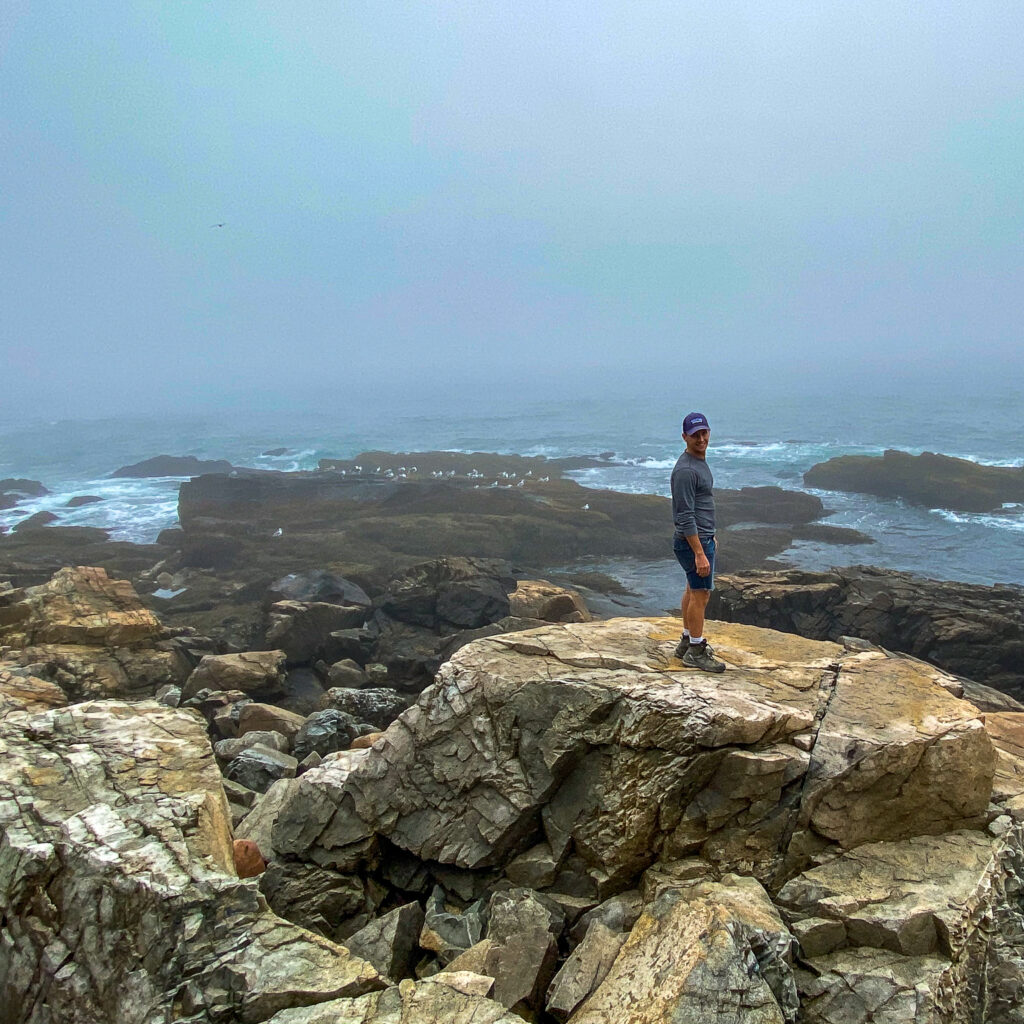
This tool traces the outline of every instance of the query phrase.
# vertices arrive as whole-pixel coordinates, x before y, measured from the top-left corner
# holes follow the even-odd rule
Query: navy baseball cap
[[[691,412],[684,418],[682,430],[683,434],[687,435],[691,435],[704,428],[710,432],[710,426],[706,418],[703,414],[696,412]]]

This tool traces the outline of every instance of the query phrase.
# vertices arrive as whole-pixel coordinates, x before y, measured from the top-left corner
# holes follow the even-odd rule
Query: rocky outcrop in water
[[[1003,584],[991,587],[932,580],[893,571],[862,566],[815,573],[801,571],[757,572],[718,577],[708,613],[717,618],[763,626],[816,639],[838,640],[842,636],[860,637],[888,649],[909,653],[969,679],[994,687],[1019,699],[1024,698],[1024,589]]]
[[[111,477],[116,478],[184,477],[208,473],[226,473],[234,469],[228,460],[201,460],[194,456],[181,456],[159,455],[134,464],[123,466],[111,473]]]
[[[980,465],[972,461],[929,452],[916,455],[897,450],[886,450],[882,456],[841,456],[816,465],[804,474],[804,484],[815,488],[863,493],[889,498],[899,498],[916,505],[972,512],[997,512],[1005,503],[1024,503],[1024,468]]]

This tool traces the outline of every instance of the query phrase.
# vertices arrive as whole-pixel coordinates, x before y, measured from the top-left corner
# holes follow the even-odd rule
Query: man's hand
[[[695,566],[697,574],[702,577],[708,576],[710,572],[710,562],[706,555],[703,552],[699,554],[695,554]]]

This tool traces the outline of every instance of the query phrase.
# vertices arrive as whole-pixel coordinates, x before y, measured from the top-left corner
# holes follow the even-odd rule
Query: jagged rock
[[[170,707],[176,707],[180,706],[182,699],[182,692],[181,687],[166,684],[158,689],[155,695],[155,699],[160,703]]]
[[[582,941],[593,922],[599,922],[614,933],[625,933],[630,931],[642,912],[643,902],[640,892],[636,890],[629,890],[606,900],[596,907],[582,914],[571,930],[572,941],[578,943]]]
[[[269,588],[271,603],[282,601],[311,602],[322,602],[352,606],[361,605],[368,608],[372,602],[363,589],[351,581],[323,570],[311,570],[306,572],[292,573],[275,581]]]
[[[439,984],[445,985],[465,994],[484,996],[489,995],[493,989],[494,979],[490,977],[469,971],[457,971],[445,970],[432,976],[430,980]]]
[[[281,693],[284,686],[285,654],[280,650],[271,650],[204,656],[187,680],[183,692],[184,699],[190,699],[203,689],[215,691],[238,691],[255,699],[273,697]]]
[[[284,753],[289,753],[290,745],[287,739],[282,733],[274,731],[251,731],[240,737],[221,740],[214,744],[214,751],[219,760],[223,762],[230,762],[245,750],[257,745]]]
[[[730,669],[718,678],[687,670],[671,656],[679,634],[676,620],[616,620],[600,623],[559,625],[477,641],[458,652],[439,674],[438,682],[392,725],[338,788],[320,793],[316,819],[286,806],[280,818],[304,821],[278,848],[292,855],[324,862],[380,835],[422,859],[474,870],[500,864],[544,838],[559,858],[570,847],[603,897],[628,888],[661,852],[669,859],[698,854],[718,868],[781,881],[802,869],[820,849],[976,826],[986,813],[995,765],[993,748],[974,707],[951,696],[938,681],[942,674],[919,663],[738,625],[714,624],[715,647]]]
[[[410,975],[419,955],[418,940],[424,921],[424,911],[418,903],[413,902],[402,906],[374,920],[345,940],[348,950],[372,964],[382,976],[394,980],[399,980]]]
[[[270,608],[265,639],[267,644],[285,652],[289,665],[309,664],[318,659],[333,661],[341,655],[331,638],[333,632],[362,627],[370,611],[365,605],[348,606],[322,602],[281,601]]]
[[[247,809],[251,809],[254,805],[259,794],[231,780],[226,779],[222,779],[222,785],[226,796],[229,802]]]
[[[250,731],[275,731],[284,735],[290,743],[294,743],[294,738],[306,720],[303,716],[279,707],[259,702],[244,703],[239,709],[237,719],[237,733],[240,738]]]
[[[335,941],[341,942],[364,926],[369,921],[380,901],[382,893],[361,877],[315,866],[277,860],[270,863],[260,878],[260,889],[271,908],[283,918]]]
[[[988,909],[986,902],[1006,884],[1000,859],[993,856],[997,842],[983,832],[959,831],[940,836],[920,836],[897,843],[868,843],[807,871],[788,882],[779,892],[778,902],[794,919],[817,918],[840,922],[844,933],[842,945],[869,946],[914,956],[938,953],[959,960],[974,923]]]
[[[556,969],[558,954],[557,941],[564,927],[564,915],[556,905],[544,901],[530,890],[518,888],[493,894],[488,907],[487,941],[491,944],[484,959],[485,969],[479,972],[494,978],[493,998],[506,1007],[538,1011],[543,1008],[545,994]]]
[[[798,1000],[791,966],[793,939],[762,887],[753,879],[727,875],[722,882],[707,882],[663,891],[641,916],[601,984],[572,1017],[573,1024],[603,1024],[615,1020],[629,1020],[633,1024],[658,1024],[669,1019],[698,1023],[726,1020],[772,1024],[790,1024],[796,1019]]]
[[[344,658],[329,666],[327,673],[327,682],[331,688],[346,688],[357,689],[370,685],[370,680],[361,666],[350,658]]]
[[[358,995],[383,986],[375,970],[342,948],[273,916],[249,884],[235,876],[230,827],[220,778],[201,722],[193,714],[152,703],[91,702],[34,715],[14,714],[0,724],[0,879],[0,963],[0,999],[10,1024],[46,1024],[51,1021],[151,1021],[176,1019],[262,1021],[285,1007]]]
[[[591,615],[582,597],[576,591],[541,580],[520,580],[515,589],[509,596],[511,616],[554,622],[584,622],[591,621]]]
[[[7,643],[22,647],[56,644],[121,646],[160,639],[164,629],[152,612],[144,607],[128,581],[110,579],[104,569],[79,567],[61,569],[45,584],[11,592],[0,597],[0,637]]]
[[[252,839],[268,859],[274,859],[277,855],[272,839],[272,830],[282,805],[298,786],[298,780],[294,778],[284,778],[272,784],[265,793],[256,795],[250,810],[235,827],[235,837],[242,839]],[[230,784],[230,780],[225,780],[226,784]]]
[[[542,889],[551,886],[557,878],[560,862],[554,855],[549,843],[545,842],[536,845],[510,861],[505,868],[505,875],[514,885],[534,889]]]
[[[296,734],[293,743],[293,754],[300,760],[314,752],[322,756],[335,751],[347,750],[353,741],[359,734],[359,725],[349,713],[332,708],[311,714],[305,721]]]
[[[604,980],[627,937],[625,933],[611,930],[599,920],[593,920],[583,938],[554,977],[545,998],[547,1012],[560,1021],[566,1021],[574,1011]]]
[[[822,640],[835,640],[844,635],[863,638],[890,650],[906,652],[955,673],[1024,699],[1024,621],[1019,614],[1024,592],[1021,587],[1001,585],[992,587],[934,580],[878,568],[860,566],[813,573],[796,570],[777,572],[749,572],[734,576],[719,576],[707,611],[711,617],[767,627]]]
[[[9,666],[0,657],[0,718],[6,718],[10,713],[18,711],[39,712],[63,706],[68,703],[67,696],[61,688],[51,681],[37,677],[27,670],[17,666]]]
[[[356,690],[333,687],[328,690],[323,699],[324,706],[334,708],[347,713],[358,721],[364,721],[383,729],[387,728],[410,704],[410,698],[391,688],[370,688]]]
[[[294,778],[298,763],[294,757],[273,748],[257,744],[241,751],[227,764],[224,770],[225,777],[259,793],[264,793],[275,782],[284,778]]]
[[[484,930],[483,903],[479,900],[462,911],[447,906],[443,890],[437,885],[427,901],[424,921],[419,939],[420,947],[435,953],[441,964],[447,964],[481,940]]]
[[[801,1024],[924,1024],[937,1021],[952,1024],[973,1019],[936,1013],[937,992],[942,988],[947,963],[933,956],[905,957],[892,952],[865,948],[855,948],[822,957],[815,962],[815,972],[797,971],[796,975],[801,998]]]
[[[151,698],[161,687],[181,685],[192,668],[187,658],[173,640],[152,645],[147,643],[129,646],[115,647],[62,644],[35,645],[10,651],[7,656],[9,664],[29,669],[32,673],[55,683],[74,701],[93,699],[118,698],[135,701]]]
[[[322,764],[323,758],[317,751],[313,750],[302,759],[299,764],[297,770],[297,776]]]

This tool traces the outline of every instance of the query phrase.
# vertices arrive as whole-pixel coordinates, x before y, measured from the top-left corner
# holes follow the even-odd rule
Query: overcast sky
[[[713,368],[713,383],[776,372],[914,375],[1021,374],[1021,302],[1024,285],[1024,4],[1001,2],[722,3],[514,2],[131,3],[0,0],[0,398],[10,410],[79,415],[259,401],[272,394],[343,395],[389,382],[439,389],[542,381],[553,388],[628,387]]]

